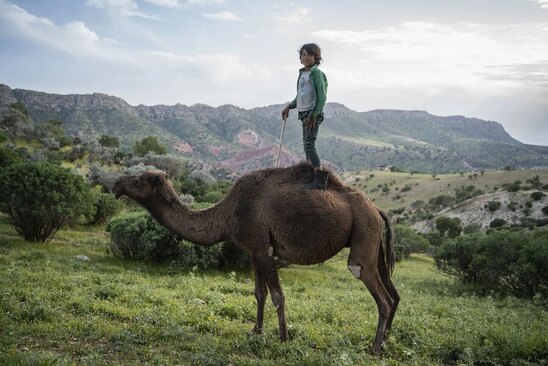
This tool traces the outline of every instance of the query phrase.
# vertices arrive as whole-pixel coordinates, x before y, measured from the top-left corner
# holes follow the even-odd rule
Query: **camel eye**
[[[133,186],[138,186],[139,184],[140,183],[136,180],[133,180],[132,183]]]

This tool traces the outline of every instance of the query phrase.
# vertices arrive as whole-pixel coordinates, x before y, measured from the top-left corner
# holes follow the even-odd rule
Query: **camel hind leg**
[[[400,301],[400,297],[391,279],[391,276],[389,271],[384,260],[384,251],[381,245],[380,252],[378,258],[378,263],[379,273],[382,281],[385,287],[389,293],[391,297],[394,302],[390,312],[384,336],[386,338],[387,335],[391,328],[392,324],[398,305]]]
[[[379,271],[378,260],[379,255],[382,231],[382,225],[379,221],[379,225],[366,225],[354,229],[351,239],[351,247],[348,259],[348,267],[354,276],[362,281],[373,297],[377,305],[379,316],[373,350],[375,354],[380,354],[383,339],[386,331],[394,301],[384,284]],[[376,227],[380,228],[377,231]]]

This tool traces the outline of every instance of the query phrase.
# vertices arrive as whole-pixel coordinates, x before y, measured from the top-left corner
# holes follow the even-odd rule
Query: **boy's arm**
[[[297,97],[295,97],[288,105],[287,107],[290,109],[293,109],[297,107]]]
[[[322,71],[318,69],[313,75],[313,80],[316,96],[316,105],[312,113],[312,117],[317,117],[320,112],[322,112],[324,106],[326,102],[327,96],[327,81]]]

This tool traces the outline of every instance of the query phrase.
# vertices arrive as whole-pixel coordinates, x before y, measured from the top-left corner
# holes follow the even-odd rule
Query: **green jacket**
[[[325,74],[315,65],[311,68],[310,79],[313,84],[316,96],[316,103],[315,107],[312,112],[312,117],[317,117],[319,113],[321,113],[326,102],[327,96],[327,90],[328,82]],[[289,109],[293,109],[297,107],[297,96],[288,105]],[[297,86],[299,80],[301,76],[304,71],[304,67],[299,70],[299,77],[297,81]]]

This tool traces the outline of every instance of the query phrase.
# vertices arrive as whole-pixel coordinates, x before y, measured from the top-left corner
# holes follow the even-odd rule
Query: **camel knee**
[[[272,301],[275,308],[277,310],[281,308],[283,309],[284,307],[285,302],[285,298],[283,294],[276,292],[272,292],[271,295]]]
[[[362,269],[361,266],[350,261],[348,261],[347,266],[349,270],[355,278],[359,279],[361,276]]]
[[[255,294],[256,299],[258,304],[266,302],[265,301],[267,296],[267,292],[263,290],[256,289],[254,294]]]

